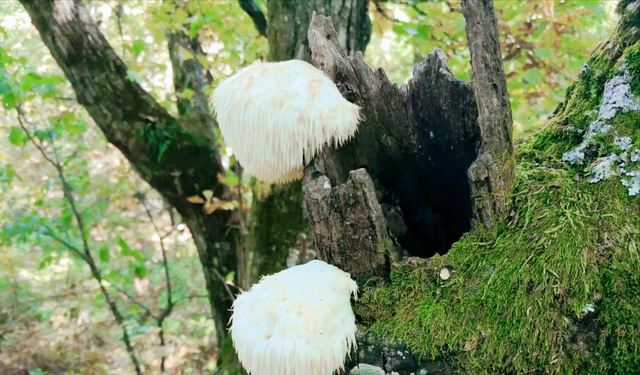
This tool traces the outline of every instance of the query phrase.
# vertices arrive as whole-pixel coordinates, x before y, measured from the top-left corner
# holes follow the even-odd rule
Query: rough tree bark
[[[21,1],[21,2],[29,14],[42,39],[74,88],[79,103],[84,106],[110,142],[126,156],[135,170],[179,212],[191,231],[203,266],[218,341],[222,343],[227,335],[225,329],[230,316],[231,297],[227,293],[220,276],[236,269],[235,245],[238,234],[236,230],[228,228],[233,212],[219,210],[210,215],[206,214],[200,205],[189,204],[186,198],[210,189],[214,191],[214,196],[223,198],[231,192],[217,181],[217,172],[224,173],[212,131],[215,124],[208,113],[206,98],[201,90],[206,80],[204,71],[195,60],[182,61],[177,51],[180,47],[196,52],[199,48],[197,43],[177,34],[169,35],[169,42],[174,69],[176,89],[190,88],[197,92],[191,100],[180,100],[178,105],[181,118],[175,119],[136,83],[127,78],[127,68],[108,43],[92,19],[88,10],[80,1],[74,1],[72,7],[61,7],[55,0]]]
[[[470,0],[462,3],[468,23],[467,33],[472,52],[473,86],[455,79],[441,51],[434,51],[414,71],[414,76],[407,86],[399,87],[390,83],[382,70],[372,71],[357,52],[352,58],[341,47],[331,19],[323,16],[314,17],[308,32],[313,64],[334,80],[345,97],[360,106],[363,121],[354,140],[341,149],[326,149],[305,171],[304,184],[305,198],[320,257],[326,259],[362,279],[388,276],[390,263],[402,255],[402,248],[412,255],[425,257],[444,252],[464,233],[470,230],[473,217],[480,218],[489,227],[493,216],[504,214],[508,194],[513,176],[513,147],[511,143],[511,115],[498,40],[497,24],[491,0]],[[360,209],[355,217],[344,218],[343,206]],[[389,228],[397,242],[393,245],[386,233]],[[494,195],[487,197],[480,198],[480,192]],[[368,192],[363,195],[355,192],[363,189]],[[370,183],[364,175],[372,177]]]
[[[492,0],[463,0],[461,4],[466,23],[466,31],[473,68],[472,84],[478,106],[478,122],[482,143],[477,158],[468,170],[468,175],[474,200],[474,218],[480,220],[486,227],[491,227],[495,217],[505,216],[514,178],[514,151],[512,141],[512,128],[513,124],[510,104],[508,96],[506,77],[504,72],[496,17]]]
[[[371,25],[368,15],[368,0],[269,0],[268,7],[269,28],[267,33],[269,40],[269,57],[271,61],[278,61],[296,59],[311,62],[311,54],[309,49],[308,30],[313,12],[332,18],[338,37],[338,42],[352,57],[357,51],[364,52],[370,39],[371,31]]]

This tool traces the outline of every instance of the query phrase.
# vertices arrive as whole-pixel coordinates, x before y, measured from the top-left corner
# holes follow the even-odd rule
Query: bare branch
[[[235,301],[235,297],[228,286],[228,285],[225,278],[214,268],[213,270],[216,275],[223,283],[223,284],[231,299],[231,300]]]
[[[113,287],[121,293],[125,295],[131,302],[140,307],[147,312],[148,315],[155,319],[157,319],[156,315],[145,305],[139,301],[124,289],[112,284]]]

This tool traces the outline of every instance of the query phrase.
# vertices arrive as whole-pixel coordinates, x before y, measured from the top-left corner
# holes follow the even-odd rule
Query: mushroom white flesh
[[[357,300],[357,285],[346,272],[319,260],[315,260],[296,266],[263,278],[249,290],[239,295],[233,303],[230,332],[240,362],[250,375],[332,375],[337,369],[344,369],[344,359],[356,346],[355,335],[357,328],[350,300],[352,293]]]
[[[236,159],[246,172],[265,182],[281,184],[301,179],[306,160],[308,164],[324,146],[339,147],[355,135],[360,120],[359,107],[345,99],[331,80],[320,70],[301,60],[292,60],[273,63],[257,61],[241,70],[216,87],[210,99],[222,135],[227,145],[233,149]]]

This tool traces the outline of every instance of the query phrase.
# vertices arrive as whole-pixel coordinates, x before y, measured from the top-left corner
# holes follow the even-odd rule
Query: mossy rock
[[[562,161],[563,153],[576,147],[581,141],[575,130],[587,131],[594,118],[591,113],[603,103],[604,85],[619,73],[622,62],[631,76],[631,90],[638,95],[640,78],[638,32],[633,29],[640,21],[637,7],[625,14],[611,39],[597,48],[584,71],[567,93],[567,99],[542,131],[516,148],[516,182],[509,216],[489,229],[480,228],[462,237],[446,255],[424,260],[403,261],[392,270],[391,281],[383,287],[365,287],[355,308],[362,323],[387,337],[405,340],[414,351],[446,355],[460,373],[487,374],[640,374],[640,195],[632,196],[617,176],[593,184],[585,175],[585,166],[574,166]],[[608,122],[621,136],[631,136],[635,147],[640,146],[640,113],[622,110]],[[442,268],[448,268],[452,276],[444,281],[439,275]],[[622,1],[627,8],[634,2]],[[613,146],[604,153],[617,151]],[[604,137],[597,142],[611,142]]]

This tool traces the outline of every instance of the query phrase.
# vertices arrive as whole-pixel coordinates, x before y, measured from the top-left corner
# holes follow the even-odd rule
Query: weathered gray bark
[[[482,143],[478,156],[468,171],[474,202],[474,216],[489,228],[497,217],[503,216],[508,208],[508,202],[513,185],[515,165],[514,152],[512,141],[512,128],[513,124],[510,104],[508,96],[506,78],[503,67],[497,23],[492,0],[463,0],[461,4],[466,23],[466,31],[473,70],[472,83],[478,107],[478,122]]]
[[[308,31],[313,64],[334,80],[346,99],[360,106],[363,120],[353,141],[340,149],[327,149],[305,170],[304,185],[306,202],[321,259],[337,261],[336,265],[360,278],[389,275],[389,266],[399,254],[383,233],[387,224],[377,220],[379,210],[395,222],[390,229],[401,247],[411,255],[425,257],[444,252],[466,232],[471,229],[472,219],[480,219],[488,228],[496,218],[504,215],[513,180],[514,160],[511,139],[512,120],[501,56],[496,19],[491,0],[467,0],[462,3],[467,21],[467,34],[472,53],[473,85],[456,80],[449,68],[441,51],[432,52],[414,71],[414,76],[407,86],[399,87],[390,83],[382,70],[373,71],[365,64],[361,53],[350,57],[340,45],[340,37],[333,27],[331,18],[315,16]],[[363,167],[373,180],[381,206],[352,202],[352,189],[336,190],[346,182],[350,172]],[[335,222],[341,213],[340,205],[353,204],[362,212],[358,220]],[[365,262],[352,261],[364,257],[372,260]],[[316,199],[327,196],[330,200]]]
[[[217,181],[217,173],[223,170],[212,132],[213,121],[206,113],[206,100],[201,90],[205,75],[195,60],[182,61],[175,56],[178,46],[196,51],[197,45],[176,35],[170,37],[177,89],[190,88],[197,92],[192,100],[180,100],[179,107],[182,118],[174,118],[137,84],[127,78],[127,68],[108,43],[92,19],[88,10],[80,1],[75,1],[67,19],[57,16],[55,10],[56,4],[54,0],[21,1],[39,32],[44,42],[74,88],[79,103],[84,106],[110,142],[124,154],[141,176],[175,207],[187,224],[194,238],[204,270],[218,341],[223,342],[226,336],[225,328],[230,316],[231,299],[218,275],[225,275],[236,268],[235,244],[237,231],[227,229],[232,212],[219,210],[210,215],[206,214],[200,205],[193,205],[185,199],[190,196],[201,194],[203,190],[212,189],[216,197],[224,197],[230,192]]]
[[[449,70],[442,51],[433,51],[423,63],[415,68],[413,77],[408,86],[399,87],[390,83],[382,70],[374,72],[366,65],[360,53],[351,59],[340,46],[330,19],[317,15],[312,22],[309,33],[313,64],[335,81],[345,98],[361,107],[363,121],[355,138],[341,149],[327,149],[306,168],[304,180],[305,197],[319,253],[323,259],[344,260],[336,265],[359,278],[387,275],[397,247],[389,244],[385,237],[369,237],[369,233],[379,233],[381,224],[371,220],[384,207],[385,217],[394,218],[393,231],[400,245],[412,255],[429,256],[438,251],[444,251],[466,231],[470,229],[472,210],[467,171],[477,154],[480,144],[476,105],[471,85],[457,80]],[[344,222],[337,228],[327,228],[331,216],[338,212],[337,206],[349,203],[349,195],[336,190],[346,182],[350,171],[365,167],[375,186],[379,204],[371,206],[367,215],[361,215],[358,222],[349,222],[361,229],[355,232]],[[359,257],[369,257],[378,252],[374,262],[365,264],[348,260]],[[327,193],[322,190],[334,189],[332,202],[313,198]],[[351,238],[361,235],[348,242],[335,242],[333,238]],[[332,246],[320,246],[326,242]]]
[[[375,72],[368,67],[360,53],[350,56],[340,44],[340,38],[330,18],[313,14],[308,34],[312,63],[334,81],[345,98],[361,107],[362,122],[354,139],[340,149],[325,148],[304,171],[303,190],[319,257],[352,274],[359,284],[384,281],[389,275],[391,266],[407,253],[427,258],[437,252],[445,252],[465,232],[470,230],[472,219],[480,219],[487,227],[504,212],[513,174],[513,149],[511,143],[511,116],[497,35],[497,25],[491,2],[483,1],[484,8],[478,8],[474,0],[465,3],[467,18],[481,26],[481,33],[475,25],[468,29],[469,42],[474,46],[472,64],[474,75],[473,85],[457,80],[450,71],[443,53],[437,49],[414,69],[414,75],[407,86],[392,85],[381,69]],[[385,343],[371,333],[359,336],[358,343],[370,353],[380,353],[369,358],[363,354],[350,363],[350,367],[364,363],[378,366],[389,372],[409,374],[428,368],[435,373],[445,374],[451,371],[445,363],[438,361],[419,364],[412,359],[415,354],[407,352],[392,360],[402,343]],[[496,40],[479,44],[485,35]]]

